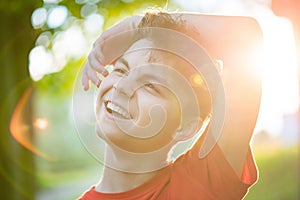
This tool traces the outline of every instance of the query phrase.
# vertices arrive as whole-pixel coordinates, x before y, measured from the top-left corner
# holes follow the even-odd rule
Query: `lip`
[[[110,100],[105,100],[103,103],[103,107],[107,116],[111,119],[117,119],[128,120],[132,119],[132,117],[128,111],[122,106],[121,106],[118,104]],[[118,107],[123,110],[127,113],[129,117],[126,117],[121,114],[118,114],[120,113],[114,111],[110,112],[108,111],[107,107],[108,103],[110,103]]]
[[[104,101],[103,104],[103,109],[105,113],[105,114],[108,118],[113,120],[114,118],[113,114],[109,112],[108,111],[106,107],[107,101]]]

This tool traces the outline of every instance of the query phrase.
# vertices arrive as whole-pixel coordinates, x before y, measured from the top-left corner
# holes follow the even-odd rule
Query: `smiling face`
[[[160,149],[173,141],[174,136],[179,128],[182,121],[182,112],[181,103],[178,99],[178,93],[184,93],[181,91],[186,91],[185,84],[183,84],[182,76],[169,66],[179,65],[180,61],[177,58],[167,59],[175,56],[167,55],[167,52],[160,52],[156,50],[144,49],[135,50],[147,46],[155,47],[153,42],[146,39],[142,39],[133,44],[122,57],[117,60],[112,71],[103,81],[100,87],[98,97],[96,110],[97,120],[97,131],[98,135],[110,144],[122,149],[130,152],[143,153],[155,151]]]

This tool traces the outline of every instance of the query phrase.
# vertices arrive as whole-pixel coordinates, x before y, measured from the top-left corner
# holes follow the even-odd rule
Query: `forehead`
[[[190,82],[193,87],[203,86],[204,82],[202,77],[192,64],[188,62],[182,57],[180,55],[176,55],[170,51],[159,49],[153,40],[147,39],[141,39],[134,43],[126,52],[122,57],[127,63],[131,71],[132,70],[137,68],[141,68],[140,71],[144,73],[149,73],[157,77],[162,77],[165,82],[169,79],[175,79],[179,77],[177,76],[182,76]],[[159,65],[162,67],[153,67],[153,65]],[[174,70],[176,75],[174,77]]]
[[[152,40],[148,39],[141,39],[136,42],[132,45],[130,47],[125,53],[122,57],[127,63],[129,65],[130,69],[131,70],[138,67],[147,65],[148,64],[159,64],[171,67],[179,73],[180,73],[184,74],[185,72],[193,70],[193,69],[192,65],[188,63],[185,59],[178,55],[176,55],[170,51],[162,49],[157,48],[156,42]],[[155,70],[159,70],[159,68],[155,68]],[[160,71],[165,73],[165,71],[164,70]]]
[[[124,56],[123,56],[128,62],[141,65],[141,64],[146,63],[151,63],[156,62],[154,63],[160,62],[161,64],[165,62],[167,60],[166,58],[166,54],[157,49],[157,47],[155,44],[155,42],[149,39],[140,39],[131,45],[129,49],[125,52]],[[136,66],[132,66],[130,67],[134,67]]]

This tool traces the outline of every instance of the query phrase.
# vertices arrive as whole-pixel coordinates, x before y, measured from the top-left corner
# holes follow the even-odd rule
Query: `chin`
[[[124,136],[124,133],[120,132],[120,130],[116,129],[111,128],[113,127],[109,127],[98,125],[96,125],[96,132],[97,136],[103,140],[108,144],[112,145],[117,146],[119,147],[119,143],[124,143],[124,137],[121,136]],[[121,144],[120,147],[122,146]]]
[[[97,136],[104,140],[105,140],[105,136],[102,130],[103,129],[98,126],[100,125],[96,125],[95,129]]]

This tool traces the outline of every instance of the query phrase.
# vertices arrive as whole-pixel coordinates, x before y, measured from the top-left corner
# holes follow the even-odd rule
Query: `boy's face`
[[[129,152],[143,153],[155,151],[160,149],[173,141],[173,137],[179,128],[181,123],[181,102],[177,94],[181,91],[181,93],[185,91],[184,84],[182,84],[182,76],[169,66],[177,65],[181,62],[175,59],[166,59],[166,53],[143,48],[145,45],[154,47],[154,43],[146,39],[142,39],[133,44],[122,57],[117,60],[114,66],[114,70],[104,79],[100,87],[97,102],[96,112],[97,118],[97,131],[98,135],[110,144]],[[139,50],[135,49],[142,48]]]

